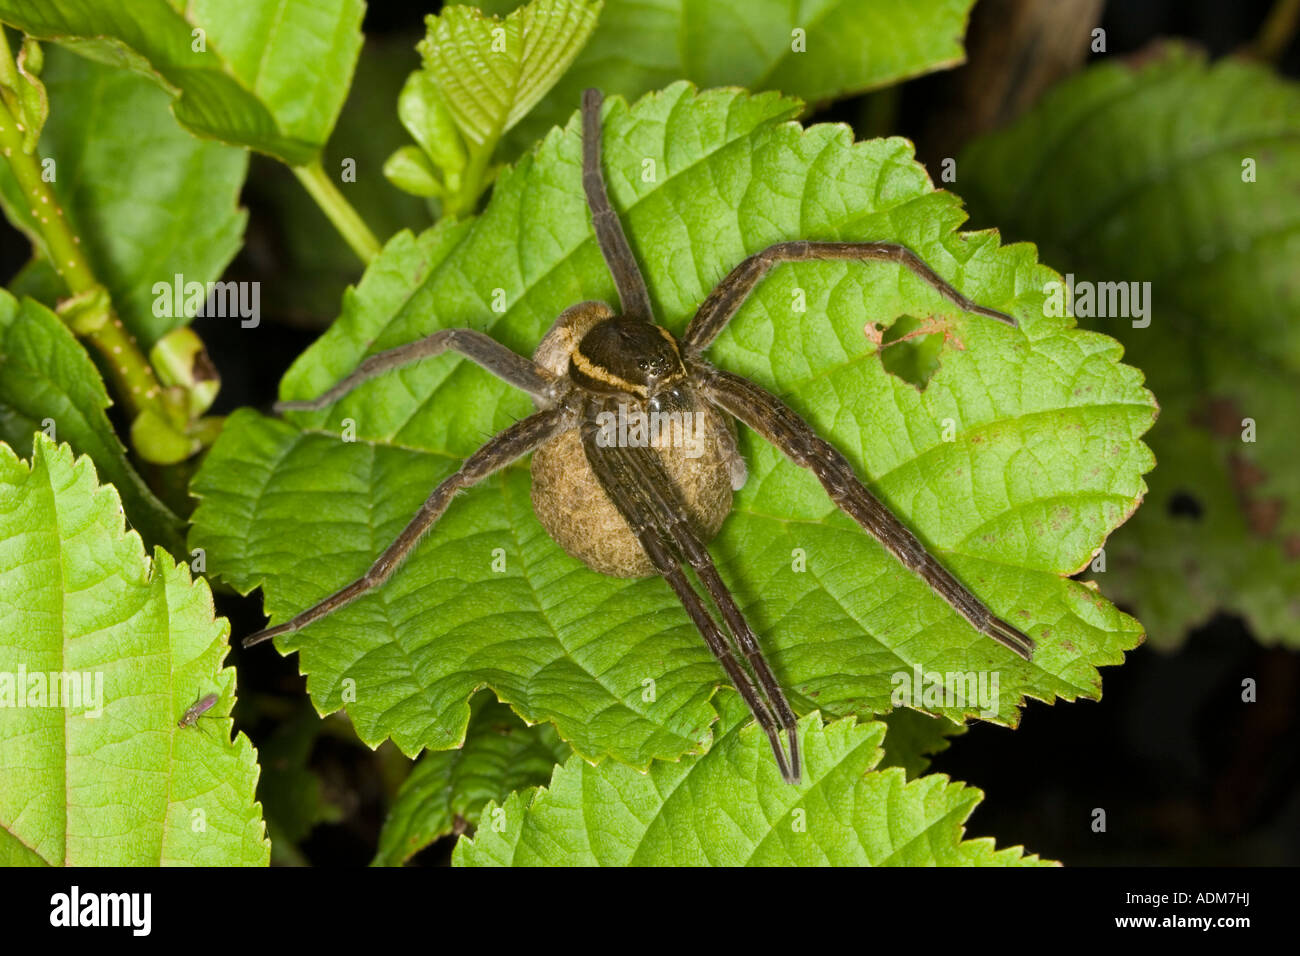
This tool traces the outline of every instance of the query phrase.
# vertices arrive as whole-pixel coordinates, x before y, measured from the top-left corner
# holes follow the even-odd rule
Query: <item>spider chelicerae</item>
[[[369,357],[344,379],[315,400],[279,402],[276,411],[322,409],[371,378],[413,362],[454,350],[533,397],[539,411],[504,429],[467,458],[459,470],[441,482],[405,528],[364,575],[288,621],[245,638],[245,647],[307,626],[384,583],[446,509],[456,494],[531,452],[532,498],[539,521],[565,550],[598,572],[625,577],[662,575],[768,737],[783,779],[797,784],[801,774],[795,715],[753,632],[721,578],[706,547],[731,509],[732,492],[744,485],[745,465],[735,446],[735,418],[816,475],[833,501],[942,597],[977,630],[1028,660],[1035,644],[1026,634],[998,617],[952,575],[862,483],[847,458],[776,397],[751,381],[711,365],[702,355],[769,270],[781,263],[815,260],[881,261],[906,267],[961,309],[1015,326],[1013,317],[968,300],[904,245],[888,242],[784,241],[743,260],[707,295],[680,340],[655,322],[647,287],[606,191],[601,163],[601,92],[587,89],[582,100],[583,186],[600,250],[616,284],[621,313],[602,302],[580,302],[561,313],[529,361],[475,329],[449,328]],[[684,572],[689,566],[722,618],[720,624]],[[644,429],[658,418],[670,427]],[[631,420],[642,428],[610,427]]]

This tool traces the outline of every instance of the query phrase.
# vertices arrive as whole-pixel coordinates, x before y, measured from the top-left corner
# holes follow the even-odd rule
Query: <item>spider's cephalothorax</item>
[[[686,379],[686,371],[677,341],[668,330],[641,320],[613,317],[599,323],[587,331],[571,354],[568,372],[573,383],[594,393],[615,396],[633,395],[645,399]]]
[[[782,402],[758,385],[707,363],[702,354],[769,270],[780,263],[813,260],[880,261],[907,267],[960,309],[1015,326],[1014,318],[968,300],[910,250],[896,243],[793,240],[777,243],[743,260],[706,296],[680,340],[653,322],[648,289],[606,191],[600,162],[601,95],[589,89],[583,97],[583,184],[598,244],[616,284],[622,313],[601,302],[583,302],[562,312],[529,361],[475,330],[454,327],[367,358],[355,371],[315,400],[279,402],[277,410],[321,409],[375,375],[452,349],[532,396],[539,410],[493,437],[438,486],[404,530],[361,577],[289,620],[244,639],[245,647],[306,626],[386,581],[427,530],[443,515],[457,492],[532,452],[532,498],[538,518],[561,547],[597,571],[618,576],[661,575],[768,736],[782,777],[793,784],[801,779],[796,717],[755,636],[715,567],[706,546],[730,511],[732,491],[745,483],[745,465],[736,451],[734,417],[816,475],[833,501],[979,631],[1028,660],[1035,644],[1027,635],[994,614],[947,570],[861,482],[849,461]],[[685,573],[692,570],[721,617],[720,625]]]

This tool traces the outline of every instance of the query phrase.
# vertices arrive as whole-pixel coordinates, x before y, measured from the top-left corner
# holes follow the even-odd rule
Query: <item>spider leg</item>
[[[797,729],[797,719],[766,659],[757,638],[719,574],[706,547],[694,530],[671,492],[672,482],[657,455],[647,448],[627,448],[626,452],[634,469],[640,474],[643,486],[652,496],[652,504],[684,560],[691,566],[720,612],[737,645],[749,663],[781,728],[787,731],[790,743],[791,770],[796,783],[800,775]]]
[[[463,355],[493,374],[546,404],[553,402],[552,386],[555,380],[550,373],[481,332],[465,328],[450,328],[437,331],[422,339],[377,353],[364,359],[352,373],[316,399],[277,402],[274,407],[277,413],[288,411],[310,411],[322,409],[365,382],[399,367],[452,350]]]
[[[904,266],[962,310],[992,318],[1015,327],[1017,321],[1007,314],[979,305],[963,295],[906,246],[890,242],[843,242],[797,240],[776,243],[742,261],[710,292],[692,319],[681,342],[687,350],[702,352],[724,328],[759,282],[776,264],[789,262],[838,260],[891,262]]]
[[[1027,660],[1031,658],[1035,642],[1026,634],[995,615],[930,554],[910,530],[864,486],[843,454],[823,439],[791,409],[767,391],[744,378],[696,361],[690,366],[706,399],[752,428],[801,467],[808,468],[818,477],[834,503],[885,546],[899,561],[917,574],[975,628]]]
[[[531,451],[544,442],[576,426],[577,414],[573,408],[565,404],[538,412],[511,425],[496,435],[467,458],[459,469],[439,484],[397,538],[376,560],[363,576],[282,624],[262,630],[244,639],[242,645],[248,647],[283,634],[297,631],[322,618],[385,582],[401,562],[414,548],[420,539],[443,515],[456,493],[473,485]]]
[[[632,530],[654,566],[673,589],[705,641],[769,739],[783,780],[797,784],[801,777],[796,718],[763,655],[756,638],[718,574],[709,555],[685,517],[680,503],[671,492],[672,482],[655,453],[650,448],[602,447],[597,443],[594,416],[588,416],[583,429],[584,450],[599,481]],[[682,571],[682,558],[694,569],[721,613],[738,646],[758,678],[758,686],[737,659],[733,648]],[[779,731],[785,729],[789,742],[789,760],[780,742]]]
[[[584,91],[582,100],[583,146],[582,181],[599,247],[617,288],[623,314],[649,322],[652,318],[652,310],[646,285],[621,223],[608,198],[601,162],[601,115],[602,94],[598,89],[590,88]]]

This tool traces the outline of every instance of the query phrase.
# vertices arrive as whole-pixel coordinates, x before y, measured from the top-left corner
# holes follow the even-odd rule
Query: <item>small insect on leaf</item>
[[[177,722],[177,726],[182,728],[194,725],[200,716],[213,707],[218,702],[219,694],[211,693],[200,698],[191,705]]]

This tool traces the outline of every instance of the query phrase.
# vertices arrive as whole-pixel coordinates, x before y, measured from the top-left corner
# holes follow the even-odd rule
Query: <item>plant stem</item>
[[[443,213],[448,216],[458,217],[473,212],[483,191],[483,181],[496,145],[496,139],[478,146],[470,146],[470,159],[463,173],[459,189],[444,202]]]
[[[292,167],[294,174],[355,253],[367,265],[378,255],[381,247],[379,242],[361,217],[336,186],[317,160],[307,165]]]
[[[79,312],[74,330],[89,340],[106,360],[115,391],[133,418],[146,408],[156,406],[160,416],[165,417],[161,404],[161,387],[155,374],[133,335],[127,331],[113,309],[106,291],[96,278],[80,242],[48,184],[43,180],[37,156],[23,151],[23,125],[0,100],[0,152],[9,165],[29,207],[33,225],[43,241],[51,263],[73,297],[84,296],[89,308]],[[8,43],[0,36],[0,57],[10,64]]]
[[[1291,41],[1300,18],[1300,0],[1278,0],[1270,11],[1253,44],[1253,52],[1258,58],[1267,62],[1276,63]]]

